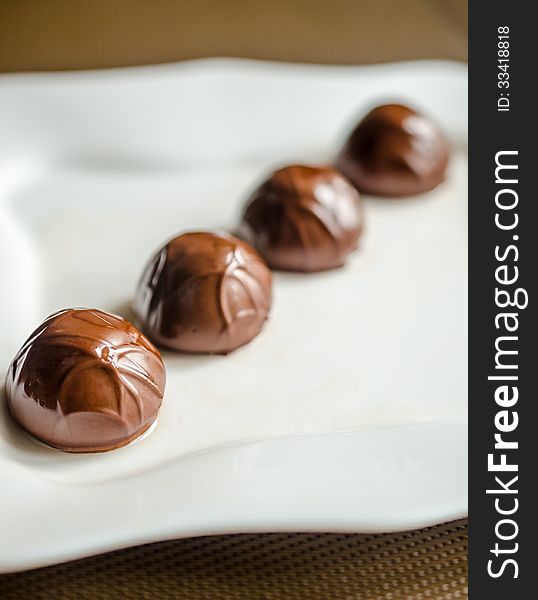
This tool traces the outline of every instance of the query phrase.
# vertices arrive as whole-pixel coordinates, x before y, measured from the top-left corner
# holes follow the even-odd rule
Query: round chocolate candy
[[[178,236],[170,241],[154,255],[147,266],[137,287],[133,308],[142,329],[156,344],[174,350],[188,352],[226,354],[247,343],[258,334],[267,318],[271,303],[271,273],[259,255],[246,243],[229,235],[200,232],[191,232]]]
[[[14,418],[25,430],[48,445],[70,452],[100,452],[123,446],[146,431],[155,420],[162,401],[165,384],[165,369],[158,351],[131,323],[119,317],[95,309],[68,309],[51,315],[34,331],[14,358],[9,368],[6,381],[6,392],[8,407]]]
[[[345,143],[336,161],[336,168],[348,178],[361,193],[392,197],[415,195],[431,190],[444,179],[448,161],[448,145],[439,129],[427,118],[404,105],[390,104],[377,107],[367,114],[354,129]]]
[[[240,235],[254,246],[273,269],[302,272],[321,271],[340,267],[344,264],[349,253],[357,247],[357,242],[363,228],[363,220],[360,196],[350,183],[340,174],[332,168],[297,165],[292,165],[277,170],[253,192],[245,208],[239,230]]]

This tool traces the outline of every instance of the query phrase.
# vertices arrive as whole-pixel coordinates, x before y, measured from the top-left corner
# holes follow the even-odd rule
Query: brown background
[[[361,63],[420,58],[449,58],[466,60],[467,0],[271,0],[267,2],[250,0],[0,0],[0,71],[67,69],[90,68],[164,62],[197,57],[218,55],[322,63]]]
[[[460,521],[406,533],[371,535],[314,534],[269,534],[216,536],[165,542],[134,548],[66,564],[18,574],[0,575],[0,599],[5,600],[465,600],[467,596],[467,523]]]

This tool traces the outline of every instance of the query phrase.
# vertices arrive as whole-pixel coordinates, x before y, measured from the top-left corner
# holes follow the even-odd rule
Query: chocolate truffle
[[[428,191],[437,186],[444,178],[448,160],[448,146],[441,132],[429,119],[402,105],[390,104],[377,107],[367,114],[358,124],[345,143],[336,161],[336,166],[355,186],[359,191],[368,194],[392,197],[413,195]]]
[[[254,246],[273,269],[302,272],[321,271],[340,267],[344,264],[349,253],[355,249],[363,227],[360,195],[341,174],[329,167],[293,165],[278,169],[253,192],[244,211],[239,231],[240,235]]]
[[[146,431],[154,421],[161,404],[165,383],[165,370],[158,351],[141,332],[124,319],[98,310],[88,309],[70,309],[53,314],[35,330],[12,361],[6,378],[6,393],[8,406],[14,418],[25,430],[47,444],[68,452],[100,452],[123,446]]]
[[[204,232],[191,232],[172,239],[154,255],[147,266],[137,287],[133,308],[142,329],[157,344],[170,349],[188,352],[226,354],[247,343],[259,333],[267,317],[271,304],[271,273],[259,255],[248,244],[231,236]]]

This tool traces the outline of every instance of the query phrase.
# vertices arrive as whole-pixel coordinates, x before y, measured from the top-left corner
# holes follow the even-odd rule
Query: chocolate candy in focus
[[[205,232],[190,232],[174,238],[156,253],[147,266],[137,288],[133,308],[142,329],[155,343],[163,347],[183,352],[226,354],[251,341],[261,330],[268,316],[272,295],[271,289],[272,281],[271,272],[256,251],[243,241],[228,235]]]
[[[349,253],[356,249],[358,240],[363,229],[363,217],[360,196],[346,178],[330,167],[292,165],[277,170],[252,193],[243,214],[239,234],[256,248],[271,267],[275,269],[302,272],[320,271],[342,267]]]
[[[123,446],[146,431],[155,420],[162,401],[165,384],[165,369],[158,351],[141,332],[126,320],[99,310],[89,309],[67,309],[51,315],[33,332],[10,364],[6,381],[6,393],[8,406],[15,420],[32,435],[49,445],[70,452],[101,452]]]
[[[444,179],[449,156],[448,145],[442,134],[433,122],[408,107],[396,104],[390,104],[377,107],[367,114],[354,129],[345,143],[336,161],[336,168],[348,178],[361,193],[390,197],[408,196],[422,193],[433,189]]]

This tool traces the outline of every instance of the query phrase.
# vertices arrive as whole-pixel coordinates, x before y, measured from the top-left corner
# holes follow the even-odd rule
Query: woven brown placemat
[[[462,599],[467,597],[467,521],[458,521],[406,533],[373,535],[329,534],[248,534],[204,537],[157,543],[119,551],[68,563],[26,572],[0,576],[0,599],[5,600],[116,600],[120,599],[251,600],[284,600],[305,599],[328,600],[385,600]]]

